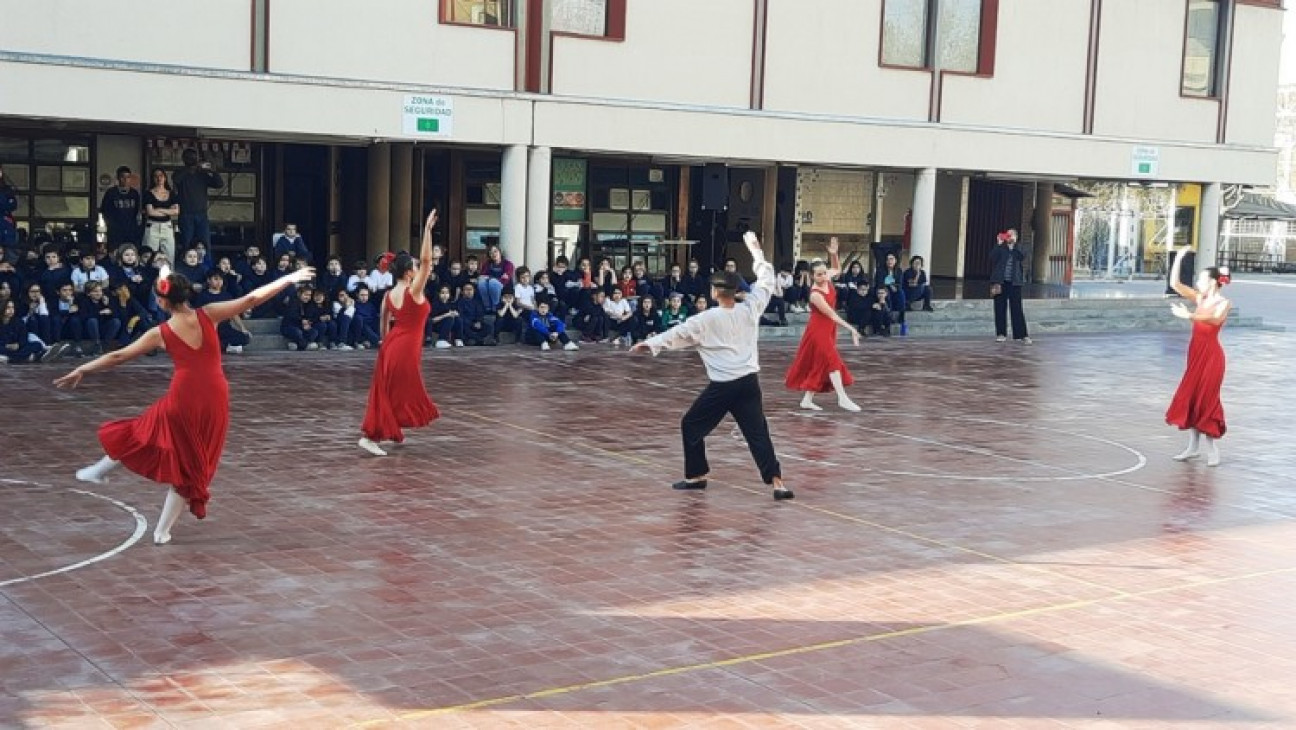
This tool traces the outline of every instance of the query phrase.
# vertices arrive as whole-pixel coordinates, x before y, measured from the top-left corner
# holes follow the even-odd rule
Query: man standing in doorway
[[[208,216],[209,200],[208,195],[209,189],[218,189],[224,185],[220,175],[213,171],[210,163],[204,161],[200,165],[198,151],[188,147],[182,154],[183,168],[172,176],[180,211],[179,219],[180,237],[177,255],[191,248],[196,241],[202,241],[210,250],[211,236]]]
[[[119,166],[116,171],[117,185],[107,190],[103,195],[99,211],[106,226],[106,240],[110,250],[114,250],[119,246],[126,243],[138,244],[140,240],[140,230],[139,223],[142,206],[140,192],[129,185],[133,172],[126,166]]]

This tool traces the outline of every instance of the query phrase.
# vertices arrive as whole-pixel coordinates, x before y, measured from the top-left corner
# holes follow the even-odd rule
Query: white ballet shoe
[[[1190,448],[1172,457],[1173,460],[1181,462],[1200,457],[1200,453],[1198,450]]]
[[[813,397],[811,392],[807,392],[800,403],[800,407],[805,410],[816,411],[821,411],[824,409],[813,402]]]
[[[358,446],[369,453],[376,456],[386,456],[387,452],[382,449],[378,444],[366,437],[362,437],[358,442]]]
[[[81,469],[77,470],[75,476],[78,481],[86,482],[100,485],[107,484],[110,480],[106,477],[98,477],[94,467],[86,467]]]
[[[842,409],[851,412],[858,412],[862,409],[850,399],[839,399],[838,404]]]
[[[1218,445],[1215,439],[1208,437],[1204,437],[1206,443],[1207,467],[1217,467],[1220,463],[1220,454]]]

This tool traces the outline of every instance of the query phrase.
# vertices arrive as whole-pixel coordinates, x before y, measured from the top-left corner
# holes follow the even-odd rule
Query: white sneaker
[[[290,342],[286,344],[289,351],[296,351],[299,349],[297,343]]]
[[[464,342],[460,339],[456,339],[454,342],[454,346],[457,347],[463,347],[465,346]]]
[[[314,351],[319,350],[319,344],[315,342],[307,343],[306,351]]]
[[[234,354],[243,354],[244,350],[244,346],[239,345],[232,347]]]
[[[572,351],[579,350],[579,346],[574,342],[569,342],[564,346],[564,350],[568,351]]]
[[[9,358],[8,357],[4,355],[0,355],[0,364],[8,364],[9,360]]]
[[[376,456],[386,456],[387,452],[382,449],[379,445],[366,437],[362,437],[358,442],[358,446],[369,453]]]
[[[1001,335],[996,337],[996,342],[1001,343],[1006,342],[1006,337]]]
[[[337,346],[337,350],[346,351],[352,351],[356,349],[349,345],[345,344],[341,344]]]
[[[1033,340],[1029,337],[1024,337],[1021,341],[1023,345],[1031,345],[1033,344]]]
[[[544,342],[540,345],[540,349],[543,351],[548,351],[552,348],[548,342]]]
[[[443,340],[438,340],[434,346],[438,349],[445,349],[453,347],[450,342]]]

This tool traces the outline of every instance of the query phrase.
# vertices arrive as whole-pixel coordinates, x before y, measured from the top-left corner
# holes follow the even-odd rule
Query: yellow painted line
[[[1200,581],[1188,584],[1158,588],[1115,596],[1068,602],[995,614],[948,623],[915,627],[859,637],[854,637],[723,659],[665,668],[653,671],[544,689],[531,692],[485,699],[467,703],[404,713],[389,719],[378,719],[357,723],[351,727],[372,727],[391,722],[407,722],[445,714],[482,709],[529,700],[538,699],[699,671],[703,671],[905,637],[933,633],[945,630],[1012,620],[1038,615],[1089,607],[1110,602],[1127,600],[1296,572],[1296,566]]]

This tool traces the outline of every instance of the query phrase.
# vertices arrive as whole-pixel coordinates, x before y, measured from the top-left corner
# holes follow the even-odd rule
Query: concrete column
[[[367,191],[368,195],[366,241],[367,258],[371,262],[379,254],[388,251],[390,211],[389,203],[391,176],[391,146],[386,143],[379,143],[368,147],[368,170]]]
[[[1220,223],[1222,212],[1222,186],[1218,183],[1210,183],[1203,189],[1201,210],[1201,222],[1194,268],[1199,271],[1207,267],[1216,266],[1218,258]]]
[[[504,149],[502,160],[500,244],[505,257],[516,263],[524,260],[525,255],[527,188],[527,147],[523,145],[511,145]]]
[[[882,172],[874,172],[872,223],[872,243],[880,243],[882,239],[883,208],[885,192],[884,187],[885,181]],[[800,258],[799,244],[798,240],[797,257]],[[800,211],[799,204],[796,212],[799,217]]]
[[[390,214],[388,239],[392,251],[406,250],[416,254],[411,248],[411,231],[413,167],[413,145],[408,143],[395,143],[391,146],[390,180]]]
[[[534,272],[538,272],[548,267],[548,243],[551,233],[551,213],[552,207],[551,184],[552,150],[548,147],[533,147],[529,151],[527,182],[526,236],[524,262]]]
[[[936,168],[923,168],[916,175],[911,218],[910,247],[908,257],[921,256],[929,268],[931,263],[935,213],[936,189]]]
[[[1052,215],[1052,199],[1055,185],[1049,183],[1038,183],[1036,189],[1033,223],[1032,279],[1033,283],[1061,283],[1059,282],[1049,282],[1050,268],[1051,227]]]

